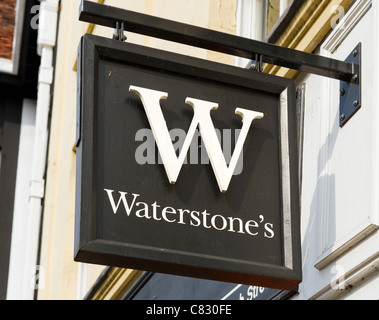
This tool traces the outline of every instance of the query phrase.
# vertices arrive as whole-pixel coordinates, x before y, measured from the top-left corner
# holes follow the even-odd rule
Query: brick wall
[[[0,0],[0,58],[12,59],[13,45],[13,40],[15,23],[16,11],[15,13],[16,4],[17,0]]]

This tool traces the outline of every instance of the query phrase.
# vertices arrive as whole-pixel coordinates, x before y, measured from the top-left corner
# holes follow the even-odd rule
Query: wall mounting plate
[[[354,76],[350,82],[340,81],[340,127],[342,128],[352,117],[361,107],[362,103],[361,94],[361,43],[359,43],[350,54],[346,59],[345,62],[349,62],[354,64]]]

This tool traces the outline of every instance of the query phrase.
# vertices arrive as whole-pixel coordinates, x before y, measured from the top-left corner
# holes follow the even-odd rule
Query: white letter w
[[[129,205],[127,201],[125,195],[128,193],[126,192],[119,191],[120,195],[117,205],[116,205],[113,195],[114,190],[104,189],[107,193],[109,200],[113,210],[114,214],[116,214],[122,200],[126,212],[128,216],[129,216],[134,205],[136,198],[140,196],[141,195],[136,194],[132,194],[133,196],[133,200],[130,206]]]
[[[174,184],[176,182],[194,135],[198,126],[221,192],[226,192],[236,166],[253,119],[263,119],[263,113],[237,108],[234,113],[241,115],[243,121],[243,125],[234,150],[229,166],[227,165],[209,111],[218,109],[218,104],[202,100],[191,98],[187,98],[185,102],[194,108],[194,115],[178,158],[177,158],[160,105],[160,100],[168,98],[168,93],[158,91],[134,86],[130,86],[129,91],[137,94],[140,98],[144,107],[150,125],[161,157],[170,183]]]

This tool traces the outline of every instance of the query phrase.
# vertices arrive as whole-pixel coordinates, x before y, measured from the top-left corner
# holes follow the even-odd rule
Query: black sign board
[[[293,81],[286,79],[204,60],[86,34],[81,40],[78,63],[78,89],[77,168],[75,254],[75,261],[132,268],[143,270],[291,290],[301,281],[301,269],[299,219],[295,87]]]

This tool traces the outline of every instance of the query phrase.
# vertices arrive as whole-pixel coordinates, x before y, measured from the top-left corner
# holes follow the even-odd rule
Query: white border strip
[[[282,202],[283,208],[282,210],[283,226],[284,254],[284,263],[287,268],[293,269],[292,248],[291,212],[291,196],[290,165],[289,148],[288,125],[288,91],[286,88],[280,96],[280,117],[281,161],[282,168],[281,172],[282,180]]]

